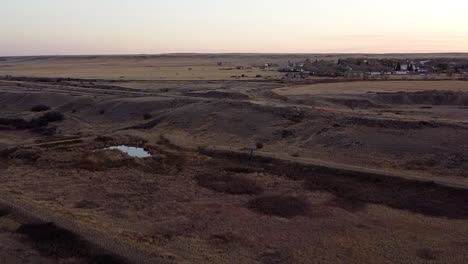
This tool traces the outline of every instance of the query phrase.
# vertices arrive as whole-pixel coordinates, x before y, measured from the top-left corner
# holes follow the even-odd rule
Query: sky
[[[372,0],[328,0],[324,1],[302,0],[288,1],[270,0],[64,0],[0,0],[0,56],[35,55],[135,54],[184,53],[374,53],[435,52],[468,52],[468,0],[394,0],[390,1]]]

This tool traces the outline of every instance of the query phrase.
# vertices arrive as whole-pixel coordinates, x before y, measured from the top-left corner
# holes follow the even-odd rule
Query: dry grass
[[[0,218],[8,215],[10,212],[9,210],[4,208],[0,208]]]
[[[247,76],[240,79],[258,79],[257,75],[277,77],[284,75],[276,71],[264,71],[258,68],[246,69],[237,69],[233,66],[231,70],[222,70],[217,64],[217,59],[208,57],[145,57],[135,58],[132,56],[102,56],[100,57],[58,57],[41,60],[32,58],[30,63],[27,59],[17,61],[13,58],[2,63],[8,64],[9,67],[0,67],[0,75],[61,78],[102,79],[125,80],[233,80],[232,76]],[[233,57],[227,57],[231,64],[238,64],[244,66],[248,66],[256,60],[244,60]]]
[[[242,176],[225,174],[217,175],[205,174],[201,174],[196,177],[199,185],[204,187],[218,192],[236,195],[250,195],[259,194],[263,192],[263,188],[261,187],[253,180]]]
[[[464,81],[381,81],[377,82],[367,81],[360,81],[358,82],[348,82],[326,83],[280,88],[274,90],[274,92],[284,96],[291,96],[315,94],[333,94],[337,95],[350,94],[363,94],[369,92],[396,92],[403,91],[412,92],[428,90],[449,91],[468,91],[468,82]]]
[[[319,190],[332,193],[338,197],[333,203],[338,206],[353,211],[365,208],[365,204],[378,204],[387,206],[395,209],[406,210],[413,212],[430,216],[451,218],[456,219],[464,219],[468,218],[468,191],[460,189],[452,189],[447,187],[439,186],[430,182],[426,183],[395,178],[383,177],[361,174],[339,174],[333,175],[321,173],[320,176],[314,175],[307,175],[305,185],[308,190],[315,191]]]

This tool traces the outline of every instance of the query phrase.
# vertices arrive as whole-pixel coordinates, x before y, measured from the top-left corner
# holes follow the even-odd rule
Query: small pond
[[[114,150],[118,150],[125,153],[130,156],[132,157],[139,158],[147,158],[152,156],[150,152],[147,151],[143,148],[129,146],[123,145],[119,145],[121,146],[113,146],[106,149]]]

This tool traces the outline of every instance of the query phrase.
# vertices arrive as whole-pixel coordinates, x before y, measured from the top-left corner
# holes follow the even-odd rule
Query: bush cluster
[[[46,113],[39,117],[31,119],[32,120],[26,120],[22,118],[0,118],[0,125],[14,127],[12,128],[21,129],[28,129],[44,127],[48,125],[49,123],[61,121],[65,118],[64,117],[62,113],[53,111],[54,112],[50,112]]]
[[[37,106],[33,106],[31,109],[31,112],[42,112],[47,111],[51,109],[49,106],[43,105],[35,105]]]

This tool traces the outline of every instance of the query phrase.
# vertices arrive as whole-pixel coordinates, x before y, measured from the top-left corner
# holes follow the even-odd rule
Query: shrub
[[[437,260],[437,258],[438,252],[435,251],[429,248],[422,248],[417,251],[417,256],[422,259],[428,261],[432,261]]]
[[[34,128],[32,131],[39,134],[43,136],[52,136],[58,133],[58,128],[55,126],[51,126],[53,127],[44,127]]]
[[[144,115],[143,113],[143,118],[144,120],[148,120],[152,118],[152,115],[149,113],[145,113]]]
[[[104,142],[113,141],[113,137],[107,136],[97,136],[95,139],[96,142]]]
[[[13,127],[18,128],[24,125],[26,122],[24,119],[20,118],[0,118],[0,125],[7,126],[9,126]]]
[[[8,215],[10,212],[8,209],[4,208],[0,208],[0,218]]]
[[[10,155],[14,153],[19,149],[15,147],[11,148],[1,149],[0,152],[0,158],[6,158],[10,157]]]
[[[38,118],[41,119],[48,123],[56,122],[61,121],[63,121],[64,117],[64,115],[62,113],[56,111],[45,113],[42,117]]]
[[[222,175],[200,174],[196,178],[200,186],[213,190],[218,192],[231,194],[236,195],[250,195],[259,194],[263,192],[263,188],[259,187],[256,182],[248,178],[240,176],[226,174]]]
[[[18,129],[28,129],[44,127],[48,125],[48,123],[62,121],[64,118],[63,114],[59,112],[53,111],[54,112],[49,112],[37,118],[32,119],[29,121],[25,120],[21,118],[11,118],[13,119],[5,118],[0,118],[0,125],[9,126]]]
[[[255,198],[248,202],[247,207],[252,210],[256,211],[263,214],[281,216],[281,217],[290,218],[300,215],[305,215],[309,207],[308,203],[303,199],[297,197],[291,196],[286,196],[274,195],[272,196],[266,196]]]
[[[35,105],[37,106],[33,106],[31,109],[31,112],[42,112],[50,110],[50,107],[45,105]]]
[[[311,191],[326,191],[332,193],[338,198],[333,201],[334,204],[347,210],[351,209],[353,211],[363,208],[368,204],[374,204],[383,205],[394,209],[403,210],[430,216],[439,217],[444,217],[454,219],[464,219],[468,218],[468,191],[463,189],[459,189],[442,186],[431,181],[423,182],[405,179],[389,177],[382,177],[376,174],[358,173],[335,171],[328,171],[322,167],[321,169],[316,169],[311,173],[305,173],[303,170],[298,173],[291,173],[287,176],[295,174],[306,175],[305,187]],[[307,174],[318,174],[315,176]]]

